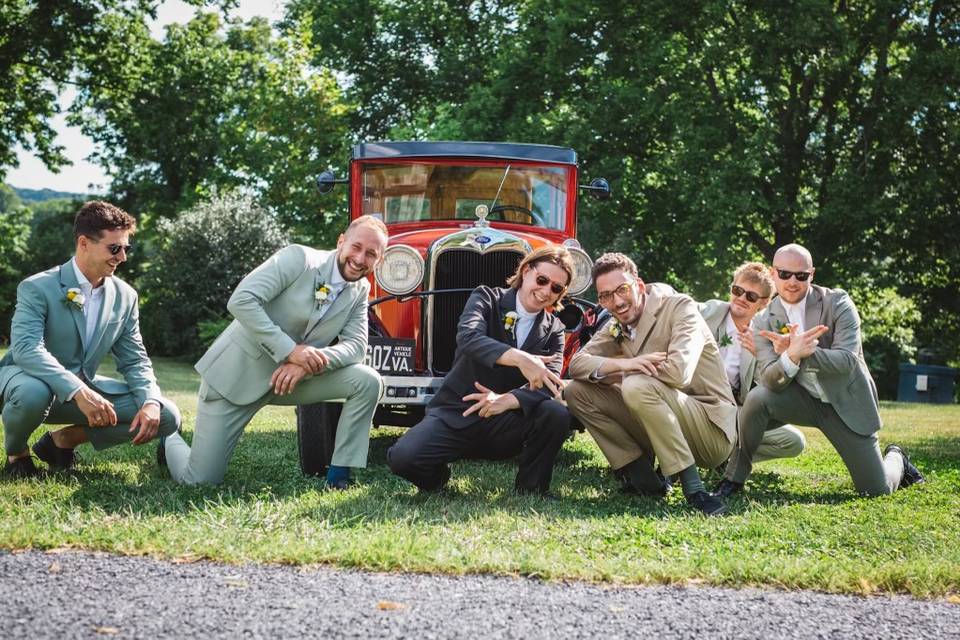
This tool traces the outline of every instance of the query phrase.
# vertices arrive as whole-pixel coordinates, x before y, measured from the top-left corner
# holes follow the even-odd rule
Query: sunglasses
[[[541,287],[549,284],[551,292],[556,295],[560,295],[566,290],[566,286],[558,283],[543,275],[533,265],[533,269],[537,274],[535,280],[537,285]]]
[[[105,245],[110,254],[116,256],[122,249],[128,257],[133,253],[133,246],[129,244],[110,243],[110,244]],[[91,241],[100,244],[100,240],[92,238],[90,238]]]
[[[807,281],[811,275],[811,272],[807,271],[792,271],[776,268],[775,269],[779,278],[784,281],[789,280],[791,276],[795,277],[797,281],[802,282]]]
[[[746,290],[737,285],[731,285],[730,292],[734,297],[739,297],[744,296],[748,302],[755,303],[762,299],[768,298],[765,296],[761,296],[755,292]]]
[[[612,291],[598,292],[598,302],[603,305],[605,305],[612,301],[613,297],[616,296],[626,299],[631,298],[633,282],[627,282],[620,285]]]

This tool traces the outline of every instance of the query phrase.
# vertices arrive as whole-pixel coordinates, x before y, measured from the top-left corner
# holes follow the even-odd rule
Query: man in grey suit
[[[779,297],[771,303],[758,322],[760,329],[756,348],[761,384],[749,393],[740,415],[738,446],[732,455],[716,494],[725,497],[740,491],[751,472],[756,453],[765,432],[789,422],[819,428],[842,457],[859,493],[869,496],[889,494],[899,488],[923,481],[923,477],[899,447],[890,444],[881,457],[877,433],[881,426],[876,389],[863,357],[859,317],[855,306],[846,292],[813,285],[814,266],[810,253],[801,245],[792,244],[779,248],[774,257],[772,273]]]
[[[58,472],[74,468],[74,447],[88,441],[98,450],[129,441],[141,445],[159,434],[170,435],[179,427],[180,415],[176,405],[161,394],[140,335],[137,292],[113,273],[131,254],[130,237],[135,231],[135,219],[118,207],[102,201],[89,201],[82,206],[74,219],[75,255],[62,265],[27,278],[18,285],[16,309],[12,321],[10,350],[0,362],[0,398],[7,455],[6,475],[17,478],[40,475],[30,456],[28,438],[42,423],[71,425],[45,434],[32,448],[37,457]],[[111,353],[125,382],[95,375],[106,354]]]
[[[344,489],[349,486],[351,467],[366,467],[371,421],[382,389],[379,374],[363,364],[367,344],[369,283],[365,278],[383,258],[387,243],[387,228],[380,219],[361,215],[340,235],[336,251],[321,251],[294,244],[279,251],[241,280],[226,306],[235,319],[195,365],[201,376],[196,427],[191,448],[178,433],[166,439],[157,457],[166,463],[175,482],[191,484],[222,482],[229,459],[246,425],[264,405],[301,405],[343,398],[343,409],[337,428],[334,452],[326,479],[329,488]]]
[[[738,405],[742,406],[750,390],[755,386],[756,362],[756,349],[753,333],[753,321],[757,313],[764,308],[774,292],[774,283],[767,267],[760,262],[748,262],[743,264],[734,272],[729,301],[711,300],[699,304],[700,312],[717,342],[726,373]],[[798,456],[805,449],[805,439],[801,431],[790,425],[786,425],[766,431],[753,459],[754,463],[772,459]]]

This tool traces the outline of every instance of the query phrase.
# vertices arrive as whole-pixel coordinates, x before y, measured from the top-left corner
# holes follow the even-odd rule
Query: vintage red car
[[[548,242],[566,245],[575,259],[575,276],[560,316],[568,330],[566,361],[579,344],[578,336],[593,305],[576,297],[590,286],[591,259],[576,240],[578,194],[584,189],[600,197],[609,196],[609,185],[601,178],[580,185],[576,153],[569,148],[534,144],[472,142],[375,142],[354,146],[347,180],[338,180],[328,171],[317,179],[322,193],[339,183],[348,182],[350,220],[367,213],[382,218],[389,230],[389,246],[372,282],[370,305],[370,340],[367,363],[382,373],[385,391],[374,419],[374,425],[411,426],[416,424],[453,363],[457,322],[471,291],[480,284],[501,288],[526,253]],[[326,403],[297,408],[301,465],[305,473],[321,473],[330,460],[340,404]]]

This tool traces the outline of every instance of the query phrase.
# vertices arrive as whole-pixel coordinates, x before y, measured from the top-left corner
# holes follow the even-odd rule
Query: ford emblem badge
[[[488,243],[492,240],[490,238],[486,236],[480,235],[481,236],[477,236],[474,240],[477,244],[483,245]]]

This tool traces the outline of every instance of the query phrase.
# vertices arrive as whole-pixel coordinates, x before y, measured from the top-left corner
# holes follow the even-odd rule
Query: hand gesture
[[[303,378],[307,376],[307,370],[303,367],[295,364],[287,363],[277,368],[274,372],[271,378],[270,384],[273,390],[276,395],[286,395],[292,393],[296,386]]]
[[[132,438],[132,443],[137,445],[147,443],[157,436],[160,418],[160,407],[155,403],[151,402],[142,406],[131,422],[129,432],[132,433],[139,429],[138,433]]]
[[[749,326],[745,329],[738,332],[741,347],[753,355],[755,359],[757,352],[752,330]],[[773,344],[776,351],[776,343]]]
[[[545,387],[555,396],[559,398],[563,385],[561,378],[551,370],[547,368],[546,364],[553,361],[554,356],[536,356],[517,351],[522,355],[518,367],[523,375],[528,381],[531,389],[539,389]]]
[[[322,372],[328,364],[329,360],[322,350],[308,345],[296,345],[291,353],[287,356],[287,363],[300,366],[312,375],[316,375]]]
[[[829,329],[824,325],[818,325],[804,332],[800,332],[796,330],[791,331],[790,338],[790,345],[786,352],[792,361],[799,364],[801,360],[812,355],[818,346],[819,342],[818,338]]]
[[[73,399],[82,413],[86,417],[88,425],[92,427],[103,427],[117,425],[117,416],[112,404],[95,391],[84,385],[75,395]]]
[[[762,330],[759,332],[760,336],[771,341],[775,352],[778,356],[786,351],[790,344],[790,335],[798,329],[798,325],[794,324],[784,325],[789,328],[790,332],[786,334],[767,330]]]
[[[466,402],[475,402],[461,414],[465,417],[472,413],[476,413],[483,418],[493,417],[506,411],[519,408],[519,403],[516,397],[512,393],[500,394],[496,393],[477,382],[474,383],[479,393],[469,394],[462,399]]]
[[[621,370],[624,374],[640,373],[651,376],[655,376],[663,362],[666,360],[667,356],[666,352],[651,352],[653,353],[643,354],[630,358],[620,360]]]

